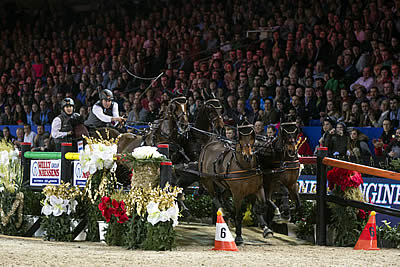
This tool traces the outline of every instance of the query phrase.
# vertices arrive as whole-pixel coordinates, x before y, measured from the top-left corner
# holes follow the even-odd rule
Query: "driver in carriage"
[[[54,142],[55,147],[56,151],[61,151],[61,143],[68,142],[74,142],[74,127],[78,124],[83,123],[82,117],[78,113],[74,113],[74,108],[75,104],[72,98],[64,98],[61,103],[61,107],[62,111],[60,115],[55,118],[54,119],[51,126],[51,136]]]
[[[88,127],[89,131],[93,131],[97,128],[104,127],[110,127],[115,128],[118,123],[123,123],[126,119],[119,116],[118,104],[112,100],[114,100],[112,91],[108,89],[104,89],[100,94],[100,100],[95,103],[87,119],[84,124]],[[119,131],[122,132],[124,128],[118,128]]]

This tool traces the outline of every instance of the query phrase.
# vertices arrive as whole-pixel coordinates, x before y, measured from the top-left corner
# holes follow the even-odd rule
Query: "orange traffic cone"
[[[376,212],[372,211],[370,215],[369,219],[366,225],[359,238],[359,239],[354,248],[356,250],[380,250],[377,247],[376,225],[376,217],[375,219]]]
[[[217,215],[216,231],[215,238],[215,246],[212,250],[234,251],[239,251],[229,230],[229,229],[222,216],[222,212],[218,210]]]

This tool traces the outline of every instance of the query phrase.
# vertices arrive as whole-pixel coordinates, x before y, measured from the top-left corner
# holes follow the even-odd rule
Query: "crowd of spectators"
[[[261,0],[215,0],[167,1],[159,0],[131,2],[97,1],[92,11],[75,11],[67,6],[47,6],[34,10],[2,9],[0,24],[0,125],[49,125],[60,112],[60,102],[65,97],[73,98],[77,104],[75,110],[86,118],[92,106],[98,99],[98,92],[105,88],[112,89],[122,117],[126,116],[129,123],[151,122],[163,114],[172,96],[182,94],[188,98],[190,120],[194,120],[197,111],[203,100],[211,96],[220,99],[224,105],[224,119],[227,124],[235,125],[246,119],[261,128],[285,120],[298,120],[304,125],[328,122],[339,127],[338,131],[327,131],[320,140],[322,145],[326,135],[338,135],[326,142],[334,144],[344,134],[349,146],[338,151],[331,147],[332,153],[355,153],[351,147],[353,133],[342,133],[340,127],[385,127],[385,121],[391,125],[390,131],[400,127],[400,38],[400,1],[328,0],[299,1],[291,0],[275,1]],[[374,142],[376,153],[391,155],[386,149],[396,138],[385,136]],[[154,82],[142,78],[156,77],[163,71],[162,77]],[[25,139],[31,133],[25,130]]]

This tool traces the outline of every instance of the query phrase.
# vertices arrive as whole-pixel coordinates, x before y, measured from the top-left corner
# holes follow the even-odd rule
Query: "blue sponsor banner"
[[[74,186],[85,187],[86,185],[87,179],[88,179],[90,174],[89,172],[83,173],[80,161],[73,161],[73,184]]]
[[[393,180],[384,178],[372,177],[363,177],[364,183],[360,186],[365,199],[369,201],[374,204],[385,207],[388,207],[396,209],[400,209],[400,181]],[[316,193],[316,175],[301,175],[298,180],[300,193]],[[390,222],[392,226],[396,226],[400,222],[400,218],[382,214],[377,213],[376,220],[378,225],[382,225],[382,220],[386,220]]]
[[[61,179],[61,160],[31,160],[30,181],[30,186],[45,186],[48,184],[60,185]]]

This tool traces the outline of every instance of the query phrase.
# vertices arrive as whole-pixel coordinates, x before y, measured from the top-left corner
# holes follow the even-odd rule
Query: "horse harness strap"
[[[300,164],[299,160],[294,160],[296,161],[285,161],[283,162],[283,166],[285,170],[296,170],[300,169]]]
[[[296,160],[292,161],[285,161],[281,163],[281,167],[272,170],[272,173],[283,172],[286,170],[296,170],[300,169],[300,162],[299,160]],[[279,163],[281,162],[275,161],[273,162],[275,163]],[[281,169],[280,171],[275,171],[278,170]]]
[[[218,178],[224,181],[247,180],[246,179],[257,177],[262,173],[257,169],[252,169],[250,170],[242,170],[227,172],[223,173],[219,173],[215,176]]]

